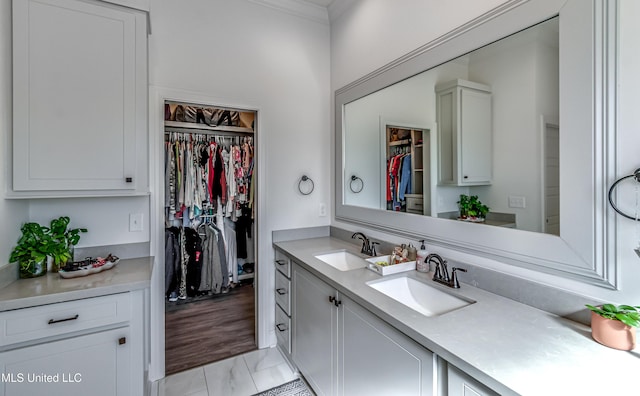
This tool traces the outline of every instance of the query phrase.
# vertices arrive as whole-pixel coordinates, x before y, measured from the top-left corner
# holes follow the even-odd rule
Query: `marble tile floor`
[[[276,347],[265,349],[257,350],[220,361],[171,375],[153,384],[151,396],[249,396],[293,380],[298,377],[285,360],[280,351]]]

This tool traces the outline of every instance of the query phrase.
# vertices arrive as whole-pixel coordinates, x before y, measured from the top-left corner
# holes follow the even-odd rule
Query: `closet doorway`
[[[257,112],[218,106],[169,101],[164,102],[164,194],[165,332],[165,371],[167,375],[224,359],[256,349],[256,229],[255,224],[257,204],[255,190],[257,186],[254,164]]]

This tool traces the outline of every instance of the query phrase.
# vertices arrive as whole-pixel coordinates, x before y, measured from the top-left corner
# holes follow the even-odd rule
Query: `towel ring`
[[[315,186],[313,180],[306,175],[303,175],[299,181],[298,186],[299,192],[303,195],[308,195],[312,193],[313,191]],[[308,184],[306,183],[311,183],[311,189],[306,192],[303,191],[302,186],[303,183]]]
[[[614,204],[612,196],[614,188],[622,181],[629,178],[633,178],[640,183],[640,168],[637,168],[632,175],[628,175],[621,178],[615,181],[610,188],[608,194],[608,199],[609,203],[616,212],[626,218],[636,221],[640,221],[640,219],[631,216],[623,212]]]
[[[349,186],[350,190],[354,193],[359,193],[363,190],[364,186],[364,184],[363,180],[359,177],[355,175],[353,175],[352,174],[351,179]],[[356,190],[353,186],[354,182],[356,182],[358,179],[360,182],[360,188]]]

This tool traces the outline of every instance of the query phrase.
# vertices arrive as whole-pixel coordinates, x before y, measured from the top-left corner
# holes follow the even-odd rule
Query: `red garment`
[[[219,146],[218,151],[218,153],[220,161],[222,165],[222,169],[220,173],[220,177],[221,197],[221,203],[222,205],[226,204],[227,198],[227,192],[226,171],[224,163],[224,159],[222,154],[222,150]]]
[[[214,164],[216,152],[216,144],[212,141],[209,148],[208,169],[209,169],[208,176],[208,181],[207,186],[211,203],[214,199],[213,191],[214,171]]]

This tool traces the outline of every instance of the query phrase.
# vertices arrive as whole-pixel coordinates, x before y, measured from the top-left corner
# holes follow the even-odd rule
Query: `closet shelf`
[[[173,121],[164,121],[165,131],[168,132],[174,131],[181,132],[210,133],[214,133],[218,134],[223,133],[234,133],[232,134],[242,133],[254,135],[254,131],[250,128],[233,126],[210,126],[203,124]]]

